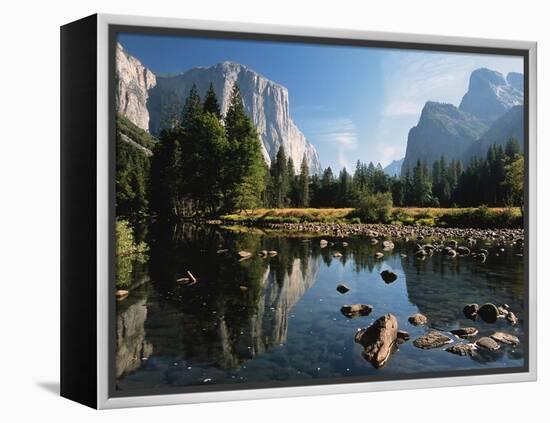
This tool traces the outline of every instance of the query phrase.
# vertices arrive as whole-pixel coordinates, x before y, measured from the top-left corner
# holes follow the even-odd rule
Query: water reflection
[[[490,260],[483,264],[468,258],[450,259],[442,255],[435,255],[423,261],[413,258],[413,244],[399,244],[381,260],[374,257],[381,245],[372,245],[365,238],[333,239],[328,247],[321,248],[318,238],[243,230],[221,230],[217,227],[186,224],[178,227],[154,226],[149,231],[150,258],[147,266],[136,266],[132,277],[136,280],[150,280],[117,307],[117,376],[119,388],[123,390],[142,388],[210,383],[266,382],[270,381],[402,373],[523,365],[523,347],[504,348],[493,354],[478,355],[473,359],[455,356],[441,350],[422,351],[405,343],[383,369],[375,369],[363,360],[353,340],[357,328],[367,326],[384,313],[394,313],[402,329],[409,331],[413,339],[426,331],[428,327],[412,327],[406,318],[417,311],[428,316],[430,328],[446,331],[462,326],[477,326],[482,337],[502,329],[514,334],[523,342],[523,259],[515,256],[511,247],[497,257],[491,249]],[[512,328],[503,321],[493,325],[468,321],[461,313],[465,303],[487,301],[509,304],[519,317],[520,323]],[[370,315],[351,320],[339,312],[343,304],[371,303],[375,308]],[[379,274],[383,269],[392,269],[399,278],[391,284],[385,284]],[[189,270],[199,281],[195,284],[177,283]],[[344,281],[352,290],[344,295],[338,293],[335,287]],[[240,262],[236,256],[237,251],[253,252],[252,258]],[[255,254],[261,250],[278,251],[275,257],[260,257]]]

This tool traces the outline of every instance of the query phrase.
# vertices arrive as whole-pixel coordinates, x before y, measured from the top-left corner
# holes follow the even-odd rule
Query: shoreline
[[[220,220],[207,220],[206,224],[222,226],[236,226],[272,230],[284,232],[325,235],[340,238],[355,236],[364,236],[374,238],[384,237],[399,238],[410,240],[421,240],[425,238],[446,239],[456,238],[510,242],[524,242],[524,229],[510,228],[493,228],[489,229],[473,228],[459,228],[386,224],[348,223],[318,223],[314,222],[300,223],[279,223],[255,221],[239,221],[220,219]]]

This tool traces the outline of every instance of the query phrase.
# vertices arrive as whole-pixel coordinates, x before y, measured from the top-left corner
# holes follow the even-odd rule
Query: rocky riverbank
[[[272,230],[279,230],[285,232],[312,233],[342,238],[352,236],[367,236],[373,238],[386,238],[401,239],[405,241],[421,241],[425,239],[433,239],[443,241],[455,238],[461,239],[482,240],[510,243],[524,243],[524,229],[487,229],[465,228],[451,228],[420,226],[411,226],[388,224],[357,224],[335,223],[282,223],[260,222],[249,223],[241,221],[237,222],[228,220],[214,220],[207,223],[219,225],[236,225],[248,227],[255,227]]]

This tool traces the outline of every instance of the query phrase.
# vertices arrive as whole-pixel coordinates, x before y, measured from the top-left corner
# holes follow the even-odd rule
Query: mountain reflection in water
[[[308,380],[350,376],[393,375],[423,372],[523,366],[523,258],[516,256],[510,245],[501,253],[498,245],[488,247],[491,257],[484,264],[467,257],[451,258],[438,254],[421,261],[413,257],[413,245],[397,242],[394,252],[386,252],[382,260],[376,260],[373,254],[381,249],[364,238],[348,238],[344,247],[339,239],[324,249],[319,246],[320,237],[310,238],[234,228],[229,230],[216,227],[186,224],[175,228],[152,227],[148,235],[150,255],[148,264],[134,267],[132,278],[137,284],[127,299],[117,304],[117,343],[116,368],[117,388],[122,391],[191,385]],[[408,343],[401,345],[385,367],[376,369],[361,357],[361,347],[354,342],[354,334],[360,327],[366,327],[383,314],[391,312],[397,317],[400,328],[408,331],[413,339],[431,328],[447,331],[463,326],[476,326],[481,335],[489,335],[496,330],[504,330],[520,338],[520,346],[502,348],[496,353],[471,358],[454,356],[443,349],[421,350]],[[508,303],[520,321],[513,327],[503,320],[493,324],[467,320],[462,314],[463,305],[472,302]],[[350,319],[339,312],[343,304],[370,303],[375,309],[369,316]],[[429,318],[429,327],[414,327],[407,322],[407,317],[418,311]],[[384,283],[379,274],[383,269],[392,269],[399,277],[391,284]],[[177,283],[189,270],[199,281],[195,284]],[[264,258],[256,255],[261,250],[277,251],[277,256]],[[236,254],[239,250],[253,253],[251,258],[239,261]],[[352,289],[341,295],[335,287],[343,282]],[[332,257],[336,251],[343,253],[341,258]]]

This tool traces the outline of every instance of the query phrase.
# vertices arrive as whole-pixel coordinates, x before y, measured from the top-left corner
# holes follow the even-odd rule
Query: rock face
[[[304,135],[294,122],[290,114],[288,89],[268,79],[251,69],[238,63],[226,61],[212,66],[193,68],[180,75],[165,77],[157,77],[157,84],[150,92],[148,107],[151,118],[149,127],[152,134],[157,134],[173,109],[174,105],[182,105],[193,84],[197,86],[199,93],[203,98],[211,82],[221,105],[222,115],[228,110],[231,94],[234,84],[238,84],[246,111],[258,130],[263,146],[262,151],[268,166],[282,144],[286,155],[291,157],[294,163],[296,172],[299,173],[301,161],[305,155],[311,173],[321,173],[321,167],[317,152],[313,145],[307,141]]]
[[[364,349],[363,356],[377,368],[385,365],[395,348],[397,339],[398,325],[397,319],[391,314],[386,314],[378,319],[370,326],[366,329],[359,330],[355,337],[355,341],[363,345]]]
[[[150,70],[145,67],[135,58],[127,53],[120,44],[117,44],[116,51],[116,98],[115,100],[117,112],[127,117],[133,123],[140,128],[148,131],[150,116],[147,107],[147,103],[149,96],[149,90],[156,85],[156,77]]]
[[[470,159],[476,156],[485,156],[489,147],[494,144],[500,145],[504,147],[507,141],[511,138],[518,140],[521,150],[523,150],[524,132],[524,108],[522,104],[518,106],[514,106],[493,122],[491,126],[483,136],[466,150],[462,158],[464,163],[468,163]]]
[[[515,73],[510,74],[506,80],[501,73],[485,68],[480,68],[471,73],[469,84],[468,91],[464,96],[460,105],[460,110],[474,115],[484,122],[490,124],[512,107],[523,104],[523,75]]]
[[[443,155],[450,161],[455,158],[460,158],[471,145],[484,134],[488,126],[476,117],[455,107],[454,105],[434,102],[430,101],[426,103],[422,111],[418,124],[409,131],[405,158],[402,166],[401,175],[408,170],[412,171],[418,160],[426,161],[429,167]]]

